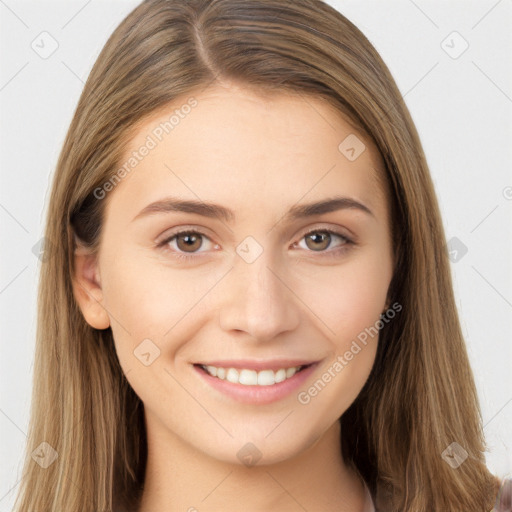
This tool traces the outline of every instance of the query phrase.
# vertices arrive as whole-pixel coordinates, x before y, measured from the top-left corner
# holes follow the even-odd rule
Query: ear
[[[78,245],[75,250],[74,255],[74,263],[75,273],[72,279],[73,293],[78,303],[84,317],[87,323],[96,329],[107,329],[110,325],[110,320],[107,311],[103,305],[104,299],[100,279],[97,259],[97,255],[93,254],[85,247]]]

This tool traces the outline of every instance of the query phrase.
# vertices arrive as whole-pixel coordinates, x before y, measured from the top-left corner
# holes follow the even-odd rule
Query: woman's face
[[[382,165],[378,152],[331,107],[319,99],[282,93],[265,99],[234,85],[210,88],[193,98],[187,96],[141,124],[124,157],[130,169],[117,185],[106,185],[107,201],[100,250],[91,275],[74,290],[88,323],[99,329],[111,326],[118,358],[130,384],[144,403],[149,438],[162,442],[182,442],[216,459],[237,463],[261,458],[260,463],[273,463],[301,453],[327,432],[355,399],[369,375],[375,357],[378,336],[367,335],[386,307],[386,297],[392,274],[392,252],[387,199],[376,177]],[[78,274],[84,261],[77,256]],[[210,366],[211,376],[199,365]]]

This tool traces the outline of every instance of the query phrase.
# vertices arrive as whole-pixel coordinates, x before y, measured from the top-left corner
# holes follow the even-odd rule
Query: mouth
[[[258,405],[268,404],[290,398],[300,387],[305,386],[321,361],[309,362],[288,360],[274,363],[239,361],[235,362],[221,361],[194,364],[193,367],[205,386],[205,390],[214,390],[224,401],[226,397],[240,403]]]
[[[235,368],[231,366],[218,366],[199,364],[193,365],[212,377],[235,384],[240,384],[246,386],[272,386],[280,383],[292,378],[297,374],[312,366],[313,363],[294,366],[284,366],[276,370],[270,369],[263,369],[258,371],[253,369],[245,368]]]

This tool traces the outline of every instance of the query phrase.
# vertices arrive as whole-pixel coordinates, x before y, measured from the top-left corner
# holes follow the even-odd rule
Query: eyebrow
[[[178,212],[191,213],[228,222],[234,221],[235,215],[233,211],[223,206],[217,204],[201,201],[189,200],[185,200],[173,197],[168,197],[152,203],[143,208],[131,221],[153,214],[160,214],[172,212]],[[292,221],[341,210],[353,209],[358,210],[375,217],[373,213],[367,206],[352,198],[340,196],[337,196],[310,203],[297,205],[292,206],[284,216],[284,221]]]

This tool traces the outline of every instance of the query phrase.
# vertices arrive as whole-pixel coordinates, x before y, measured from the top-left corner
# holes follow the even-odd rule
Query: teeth
[[[213,366],[206,366],[206,370],[213,376],[217,376],[217,368]]]
[[[232,383],[237,383],[249,386],[270,386],[290,378],[302,367],[300,366],[280,369],[274,372],[273,370],[264,370],[257,372],[253,370],[245,369],[238,370],[234,368],[225,368],[208,365],[209,366],[202,366],[209,374],[222,380],[226,380]]]

